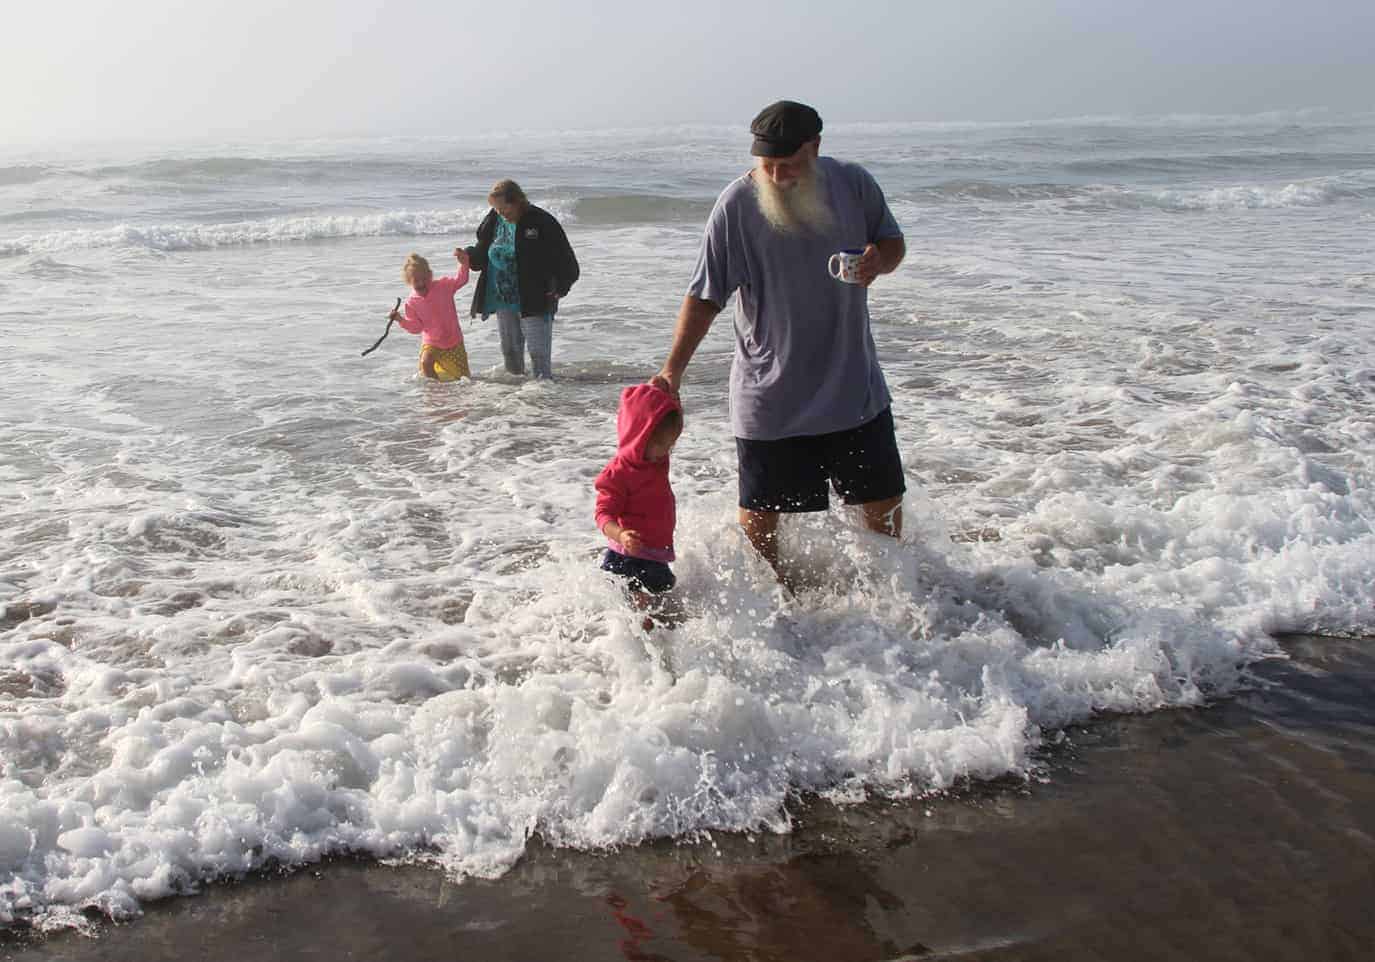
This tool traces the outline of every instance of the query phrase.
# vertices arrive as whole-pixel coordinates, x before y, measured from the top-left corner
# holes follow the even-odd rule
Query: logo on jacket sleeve
[[[536,227],[527,227],[524,232],[524,236],[528,239],[538,239],[539,235],[539,229]]]

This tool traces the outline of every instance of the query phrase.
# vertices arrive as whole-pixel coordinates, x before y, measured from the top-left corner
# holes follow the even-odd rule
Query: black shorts
[[[666,592],[673,588],[676,583],[676,579],[668,563],[626,556],[609,548],[604,553],[600,568],[628,579],[629,590],[656,594]]]
[[[906,486],[890,407],[871,420],[853,429],[820,435],[768,440],[736,439],[739,474],[739,507],[748,510],[766,512],[801,512],[824,511],[829,507],[828,482],[848,506],[886,500],[903,495]]]

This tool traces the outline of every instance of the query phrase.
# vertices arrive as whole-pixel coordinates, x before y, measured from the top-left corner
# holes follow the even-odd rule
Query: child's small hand
[[[461,266],[466,267],[470,267],[470,258],[466,250],[462,248],[456,248],[454,252],[456,258]]]
[[[643,541],[639,532],[631,529],[622,529],[619,535],[618,540],[627,551],[633,554],[643,548]]]
[[[401,319],[402,315],[399,308],[393,308],[389,314],[389,321],[397,321]]]

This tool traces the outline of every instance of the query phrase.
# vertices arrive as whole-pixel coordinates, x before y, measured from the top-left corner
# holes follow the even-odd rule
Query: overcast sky
[[[499,129],[635,126],[682,122],[745,123],[762,104],[784,97],[815,103],[829,123],[868,120],[1011,120],[1104,114],[1241,113],[1311,107],[1375,111],[1375,0],[856,0],[582,0],[491,0],[486,3],[430,0],[62,0],[5,0],[0,7],[0,135],[12,146],[98,140],[241,138],[389,133],[450,135]]]

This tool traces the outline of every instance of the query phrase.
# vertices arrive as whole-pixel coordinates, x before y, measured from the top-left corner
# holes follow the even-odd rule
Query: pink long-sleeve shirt
[[[448,349],[462,343],[463,338],[453,297],[469,281],[470,273],[468,266],[460,265],[457,276],[432,277],[425,294],[414,292],[405,302],[399,324],[406,332],[422,334],[422,343],[441,349]]]

